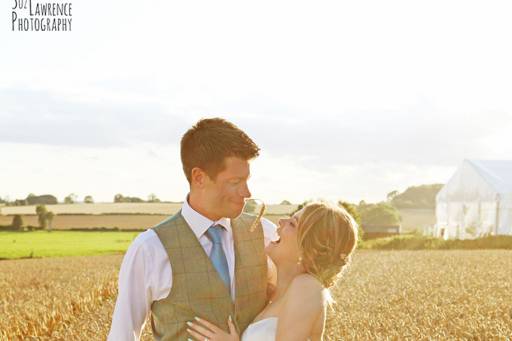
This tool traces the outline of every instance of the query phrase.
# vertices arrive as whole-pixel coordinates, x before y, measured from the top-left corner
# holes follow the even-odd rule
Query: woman
[[[279,220],[279,240],[268,245],[265,251],[277,267],[277,282],[276,287],[269,300],[268,304],[244,332],[241,341],[286,340],[322,340],[325,325],[326,307],[330,300],[329,289],[342,272],[357,244],[357,226],[353,219],[343,208],[324,202],[309,204],[289,218]],[[228,320],[229,333],[204,320],[196,318],[195,322],[189,322],[189,333],[195,340],[225,341],[236,341],[240,340],[232,322]]]

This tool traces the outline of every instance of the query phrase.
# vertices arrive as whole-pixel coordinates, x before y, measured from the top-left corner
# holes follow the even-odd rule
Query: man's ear
[[[207,176],[207,174],[202,169],[198,167],[194,167],[191,171],[191,185],[199,187],[197,188],[202,188],[204,187]]]

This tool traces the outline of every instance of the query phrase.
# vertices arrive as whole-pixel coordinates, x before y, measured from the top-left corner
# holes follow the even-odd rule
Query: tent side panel
[[[496,202],[492,201],[488,201],[486,202],[482,202],[481,207],[481,224],[480,235],[494,234],[495,230],[496,214]]]
[[[497,234],[500,235],[512,235],[512,207],[506,207],[508,206],[501,203],[500,204],[498,229]]]

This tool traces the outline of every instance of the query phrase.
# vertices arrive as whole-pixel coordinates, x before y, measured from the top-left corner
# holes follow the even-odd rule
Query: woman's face
[[[298,228],[298,221],[303,211],[302,209],[289,218],[278,219],[278,229],[277,231],[280,238],[278,241],[269,243],[265,250],[268,255],[276,265],[285,262],[292,262],[297,263],[300,255],[297,236]]]

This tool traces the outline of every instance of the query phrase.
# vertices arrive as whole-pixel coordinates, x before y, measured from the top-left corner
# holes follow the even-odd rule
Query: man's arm
[[[119,274],[118,287],[119,289],[108,340],[111,341],[139,340],[142,329],[149,313],[152,300],[151,295],[151,287],[148,275],[149,270],[148,268],[146,250],[143,244],[144,240],[144,236],[139,235],[130,246],[125,255],[122,262]]]

